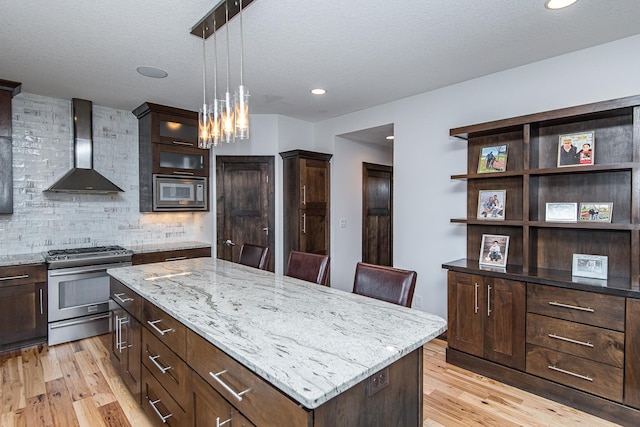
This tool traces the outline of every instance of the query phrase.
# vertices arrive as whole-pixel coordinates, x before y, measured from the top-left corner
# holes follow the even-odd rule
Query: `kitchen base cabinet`
[[[202,248],[194,248],[173,250],[141,253],[135,253],[132,257],[132,264],[136,265],[160,262],[180,260],[184,259],[202,257],[211,257],[211,247],[204,247]]]
[[[253,427],[256,426],[243,416],[227,401],[201,378],[196,373],[192,373],[192,391],[194,427],[222,426],[237,427]]]
[[[640,364],[637,359],[640,355],[640,300],[636,299],[627,299],[626,304],[626,332],[625,336],[626,340],[625,348],[628,356],[625,360],[624,400],[625,404],[632,406],[636,408],[640,408]]]
[[[47,274],[46,265],[41,265],[23,265],[4,267],[0,268],[0,325],[0,351],[4,351],[18,348],[41,342],[47,342]]]
[[[162,386],[150,372],[147,368],[143,366],[142,371],[142,406],[148,418],[154,426],[160,426],[167,425],[171,427],[181,427],[191,425],[190,420],[191,414],[190,410],[185,411]]]

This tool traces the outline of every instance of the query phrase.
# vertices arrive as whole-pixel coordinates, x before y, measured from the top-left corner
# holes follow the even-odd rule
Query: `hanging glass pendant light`
[[[249,139],[249,105],[248,101],[249,95],[249,90],[243,84],[243,58],[244,54],[243,39],[243,5],[242,0],[239,0],[240,32],[240,50],[241,54],[240,59],[240,83],[235,94],[235,113],[236,117],[235,130],[236,137],[239,139]]]
[[[214,91],[213,102],[210,104],[209,109],[212,121],[212,141],[214,146],[218,146],[221,141],[221,105],[217,92],[217,49],[216,26],[215,16],[213,25],[214,31],[213,30],[214,58]]]
[[[225,3],[226,13],[227,61],[226,78],[227,76],[227,86],[225,95],[221,102],[222,138],[223,142],[230,143],[235,142],[235,115],[234,106],[229,89],[229,64],[230,60],[229,51],[228,11],[228,1]]]
[[[206,38],[204,25],[203,28],[203,35],[202,39],[203,53],[203,104],[198,116],[198,147],[204,149],[208,149],[213,145],[212,134],[212,114],[206,102],[206,63],[205,42]]]

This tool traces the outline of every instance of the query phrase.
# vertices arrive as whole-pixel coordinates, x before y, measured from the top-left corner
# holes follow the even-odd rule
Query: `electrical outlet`
[[[346,228],[347,226],[347,220],[345,219],[340,219],[339,224],[341,229],[342,228]]]
[[[414,306],[417,308],[422,308],[422,298],[420,295],[416,295],[414,299]]]
[[[385,368],[384,370],[380,371],[372,376],[368,380],[368,397],[373,395],[389,384],[389,368]]]

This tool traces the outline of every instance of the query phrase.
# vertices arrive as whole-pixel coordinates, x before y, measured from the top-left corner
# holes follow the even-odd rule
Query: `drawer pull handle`
[[[25,275],[12,276],[0,277],[0,281],[12,280],[17,279],[22,279],[27,278],[30,276],[27,274],[23,274]]]
[[[565,337],[554,334],[548,334],[549,337],[552,338],[568,342],[585,346],[592,348],[595,346],[589,342],[580,341]]]
[[[175,330],[172,328],[167,329],[163,330],[160,329],[156,326],[154,325],[162,321],[161,319],[159,320],[151,321],[147,321],[148,324],[160,334],[161,334],[163,337],[166,333],[171,332]]]
[[[170,413],[164,417],[155,405],[159,402],[161,402],[160,398],[152,402],[148,397],[147,399],[149,403],[161,420],[163,424],[167,422],[165,421],[172,416],[172,413]]]
[[[176,145],[187,146],[194,146],[194,144],[193,143],[189,143],[177,141],[172,141],[172,143]]]
[[[173,171],[173,174],[182,175],[187,175],[191,176],[195,174],[192,172],[177,171]]]
[[[550,300],[549,305],[572,309],[589,312],[594,312],[595,310],[591,308],[589,308],[578,306],[571,305],[560,303],[553,301],[552,303]]]
[[[475,292],[474,309],[474,313],[476,313],[477,314],[479,309],[478,300],[478,290],[479,286],[478,283],[475,283]]]
[[[220,427],[232,421],[232,419],[230,418],[222,422],[220,422],[220,417],[217,417],[216,420],[216,427]]]
[[[125,303],[129,301],[133,301],[133,298],[129,298],[129,297],[122,298],[123,295],[127,295],[124,293],[120,293],[118,294],[114,294],[114,295],[121,303]]]
[[[165,261],[169,261],[182,260],[187,259],[187,256],[177,256],[179,257],[166,258]]]
[[[555,371],[559,372],[579,378],[588,381],[593,381],[593,379],[588,376],[583,375],[579,374],[559,368],[558,368],[554,365],[549,365],[548,368]]]
[[[251,387],[239,393],[235,392],[232,388],[220,379],[219,376],[227,372],[227,370],[224,370],[216,374],[212,373],[214,372],[209,372],[210,376],[219,384],[235,397],[238,401],[242,401],[242,395],[250,391]]]
[[[148,357],[161,372],[163,374],[164,374],[169,370],[173,368],[171,366],[165,367],[164,367],[157,362],[156,359],[157,359],[161,356],[159,355],[153,356],[149,355]]]

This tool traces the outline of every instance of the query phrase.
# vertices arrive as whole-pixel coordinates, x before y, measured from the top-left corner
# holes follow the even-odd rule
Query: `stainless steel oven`
[[[110,292],[109,278],[106,269],[131,265],[132,252],[117,246],[76,249],[61,251],[49,251],[46,256],[49,268],[48,277],[48,344],[54,345],[109,332],[109,300]]]

